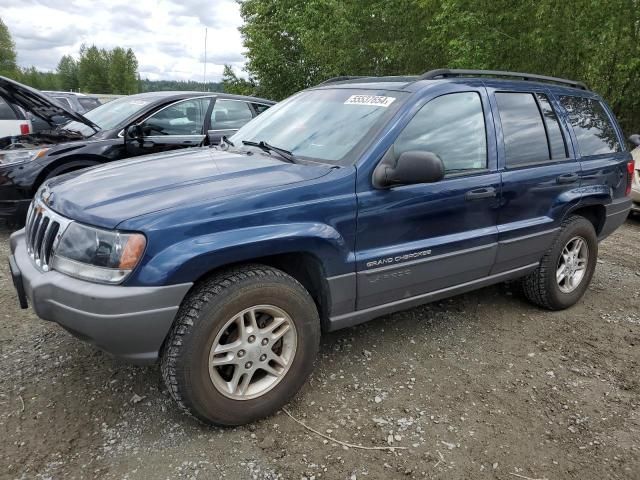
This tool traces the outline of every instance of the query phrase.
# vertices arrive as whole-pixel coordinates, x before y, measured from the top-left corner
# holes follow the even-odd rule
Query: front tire
[[[184,301],[179,311],[162,356],[161,368],[164,380],[173,398],[184,411],[207,423],[222,425],[242,425],[270,415],[286,404],[301,387],[311,372],[319,348],[320,322],[315,304],[307,291],[294,279],[280,270],[262,265],[248,265],[218,273],[197,286]]]
[[[553,244],[547,251],[543,257],[538,268],[522,280],[522,290],[529,301],[544,308],[551,310],[560,310],[565,309],[573,305],[582,297],[589,285],[596,267],[598,250],[597,236],[592,223],[583,217],[574,215],[565,220],[558,235]]]

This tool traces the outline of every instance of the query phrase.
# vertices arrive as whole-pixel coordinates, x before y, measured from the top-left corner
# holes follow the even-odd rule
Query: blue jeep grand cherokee
[[[160,361],[165,382],[180,407],[203,421],[227,425],[244,424],[276,411],[300,388],[311,371],[322,332],[351,326],[378,316],[506,280],[521,279],[524,294],[537,305],[555,311],[575,304],[587,289],[595,268],[599,242],[623,223],[630,208],[631,157],[609,106],[579,82],[525,74],[479,71],[437,70],[415,77],[334,79],[290,97],[247,124],[219,149],[204,148],[133,159],[55,178],[42,186],[32,204],[25,229],[12,234],[10,265],[22,307],[29,301],[38,315],[113,354],[137,362]]]

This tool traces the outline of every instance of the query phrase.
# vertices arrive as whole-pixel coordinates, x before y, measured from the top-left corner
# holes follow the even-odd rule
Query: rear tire
[[[288,402],[302,386],[311,372],[319,348],[320,322],[315,304],[307,291],[293,278],[278,269],[260,265],[249,265],[218,273],[197,286],[183,302],[165,346],[161,363],[162,374],[169,391],[181,409],[207,423],[230,426],[245,424],[272,414]]]
[[[598,245],[597,236],[592,223],[583,217],[574,215],[565,220],[562,224],[561,229],[553,244],[544,255],[537,269],[522,280],[521,287],[526,298],[534,304],[550,310],[562,310],[574,305],[583,295],[588,287],[594,273],[597,261]]]

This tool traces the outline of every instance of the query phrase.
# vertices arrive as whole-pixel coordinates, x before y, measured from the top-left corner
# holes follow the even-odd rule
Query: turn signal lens
[[[144,251],[146,244],[146,240],[143,234],[131,234],[128,239],[125,245],[120,259],[119,266],[120,269],[132,270],[138,263]]]

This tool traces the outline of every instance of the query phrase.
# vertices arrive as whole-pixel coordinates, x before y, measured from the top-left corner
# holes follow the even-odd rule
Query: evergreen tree
[[[12,39],[9,31],[7,27],[0,17],[0,75],[15,76],[17,72],[15,44]]]
[[[78,77],[79,75],[77,62],[69,55],[64,55],[61,59],[57,67],[57,72],[59,81],[60,89],[66,91],[79,91],[79,81]]]

